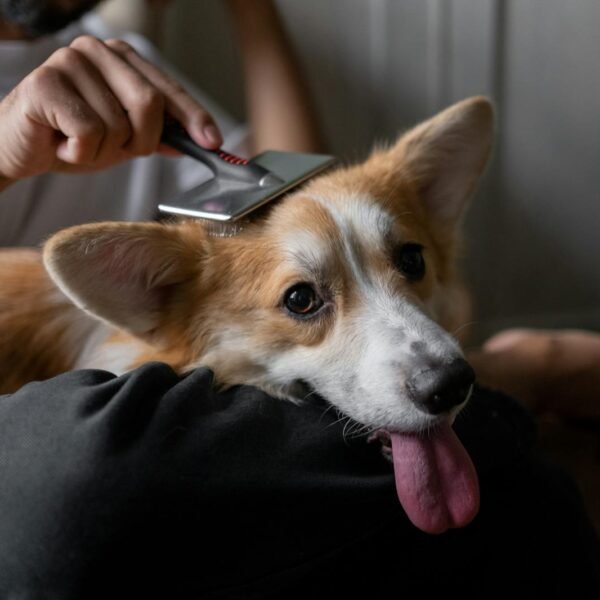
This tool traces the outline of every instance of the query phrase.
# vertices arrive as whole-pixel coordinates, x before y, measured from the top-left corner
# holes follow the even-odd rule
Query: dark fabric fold
[[[200,368],[181,378],[165,365],[153,362],[120,377],[101,371],[78,371],[26,386],[14,395],[0,397],[0,597],[77,599],[114,598],[333,598],[353,594],[458,592],[465,596],[492,598],[511,592],[582,598],[600,596],[599,545],[573,482],[565,473],[536,455],[534,421],[517,402],[499,393],[478,389],[454,426],[480,473],[481,512],[470,526],[437,537],[420,532],[410,524],[396,498],[391,465],[382,457],[379,448],[362,437],[344,437],[344,423],[319,399],[299,406],[270,397],[254,388],[240,386],[223,392],[214,391],[211,371]]]

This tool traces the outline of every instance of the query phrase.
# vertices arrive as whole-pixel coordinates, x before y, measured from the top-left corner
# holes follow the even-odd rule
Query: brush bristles
[[[237,236],[244,228],[242,223],[236,222],[232,222],[214,221],[206,219],[202,219],[203,225],[206,232],[209,236],[213,237],[228,238]]]

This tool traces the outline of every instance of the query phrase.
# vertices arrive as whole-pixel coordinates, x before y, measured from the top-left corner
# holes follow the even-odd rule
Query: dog
[[[462,216],[488,160],[493,137],[493,108],[486,98],[474,96],[456,104],[404,133],[389,147],[375,149],[365,162],[322,174],[268,208],[233,237],[214,237],[199,220],[170,223],[91,223],[59,231],[47,241],[41,254],[34,250],[5,250],[0,255],[0,385],[5,392],[74,368],[99,368],[119,374],[150,360],[167,362],[180,373],[201,365],[211,368],[220,385],[250,384],[282,399],[301,402],[309,389],[374,433],[393,462],[398,496],[414,525],[433,534],[469,523],[478,511],[478,479],[468,456],[450,426],[467,401],[475,377],[452,333],[467,322],[468,297],[457,268]]]

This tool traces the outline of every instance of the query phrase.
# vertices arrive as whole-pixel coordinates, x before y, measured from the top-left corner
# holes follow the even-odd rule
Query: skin
[[[5,142],[0,150],[0,186],[5,187],[18,179],[53,171],[92,171],[110,167],[135,157],[150,154],[160,149],[160,138],[165,112],[178,120],[197,143],[207,148],[217,148],[223,140],[211,116],[178,84],[136,53],[128,44],[119,40],[102,41],[89,36],[82,36],[73,41],[69,47],[57,50],[39,67],[22,80],[0,104],[0,136]]]
[[[270,0],[225,0],[239,48],[244,77],[248,116],[252,127],[255,153],[270,149],[301,152],[319,152],[323,147],[316,118],[300,67],[287,36],[284,26],[274,5]]]
[[[501,332],[492,337],[479,349],[470,353],[468,358],[477,373],[478,381],[487,386],[502,390],[520,399],[538,414],[551,414],[563,419],[590,420],[600,420],[600,334],[578,330],[551,330],[509,329]]]

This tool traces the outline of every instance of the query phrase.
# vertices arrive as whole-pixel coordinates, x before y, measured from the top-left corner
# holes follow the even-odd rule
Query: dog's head
[[[55,235],[45,247],[45,265],[56,283],[80,308],[144,341],[148,347],[137,359],[162,359],[181,369],[199,365],[210,366],[221,384],[254,384],[279,397],[300,400],[309,387],[347,415],[374,430],[392,431],[399,454],[418,457],[419,467],[405,478],[425,478],[421,459],[428,454],[450,455],[460,468],[446,475],[447,482],[469,469],[448,432],[448,424],[466,401],[474,378],[452,333],[466,322],[465,297],[455,267],[461,216],[490,154],[493,114],[488,100],[475,97],[455,105],[401,136],[393,147],[376,150],[365,163],[325,174],[277,203],[233,238],[211,237],[198,221],[172,225],[108,223],[75,227]],[[415,507],[421,494],[412,482],[404,505],[416,524],[431,532],[469,521],[476,510],[476,500],[449,500],[440,517]],[[446,428],[433,449],[416,451],[413,442],[400,441],[400,434],[419,432],[445,423]],[[464,487],[476,494],[472,476],[467,472]],[[396,480],[400,471],[406,474],[406,467],[397,465]],[[450,505],[459,516],[447,517]]]

